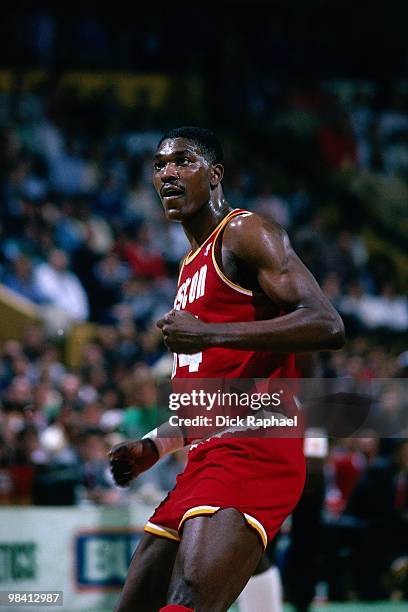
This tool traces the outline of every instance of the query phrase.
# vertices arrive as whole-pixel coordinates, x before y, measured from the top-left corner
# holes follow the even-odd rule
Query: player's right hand
[[[108,454],[110,461],[110,467],[113,478],[116,484],[122,487],[128,486],[132,480],[140,474],[148,469],[158,461],[159,455],[156,447],[153,441],[147,438],[141,440],[124,442],[113,447]]]

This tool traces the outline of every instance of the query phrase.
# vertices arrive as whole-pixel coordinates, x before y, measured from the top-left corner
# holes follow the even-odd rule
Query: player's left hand
[[[161,330],[163,335],[164,342],[169,350],[176,353],[193,354],[201,351],[209,347],[207,335],[208,329],[208,324],[197,318],[190,313],[183,311],[172,310],[156,323]]]

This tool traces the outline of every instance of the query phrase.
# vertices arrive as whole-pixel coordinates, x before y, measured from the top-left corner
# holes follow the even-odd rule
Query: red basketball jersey
[[[230,220],[240,215],[251,215],[252,213],[241,209],[237,209],[230,212],[197,250],[188,254],[183,261],[179,276],[178,289],[174,305],[175,309],[189,312],[205,322],[220,323],[253,321],[270,319],[277,315],[272,304],[258,305],[251,291],[236,284],[227,278],[220,269],[216,260],[216,246],[222,240],[223,230]],[[293,354],[278,354],[267,351],[240,350],[215,347],[192,355],[174,354],[173,378],[293,378],[295,374],[295,360]]]

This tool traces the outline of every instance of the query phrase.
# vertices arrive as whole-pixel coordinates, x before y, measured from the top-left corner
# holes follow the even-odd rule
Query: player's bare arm
[[[206,323],[185,312],[171,311],[157,324],[162,330],[165,343],[170,350],[177,353],[194,353],[212,347],[221,347],[248,350],[265,350],[277,352],[297,352],[340,349],[344,343],[344,328],[341,318],[325,296],[314,278],[293,250],[286,232],[279,226],[252,214],[231,221],[224,232],[221,264],[226,275],[235,282],[243,281],[239,278],[230,278],[239,275],[240,264],[253,270],[254,292],[257,288],[284,315],[271,319],[258,321],[230,323]]]

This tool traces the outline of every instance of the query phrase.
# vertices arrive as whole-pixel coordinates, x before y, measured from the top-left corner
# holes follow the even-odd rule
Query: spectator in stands
[[[21,414],[24,414],[24,408],[31,403],[32,398],[33,386],[25,375],[15,375],[11,381],[4,396],[5,405],[9,411],[14,411]]]
[[[6,274],[3,280],[4,284],[10,289],[14,291],[23,297],[35,303],[40,304],[43,298],[35,283],[33,272],[32,261],[27,257],[23,255],[19,255],[12,264],[12,270]]]
[[[47,309],[46,319],[48,323],[52,317],[56,317],[59,324],[63,327],[69,326],[73,322],[78,322],[87,320],[89,312],[88,299],[84,290],[77,277],[68,268],[68,257],[64,251],[57,249],[52,249],[49,254],[46,262],[37,265],[34,271],[35,285],[36,289],[44,301],[52,307]]]
[[[16,444],[13,459],[13,463],[17,465],[33,465],[36,463],[40,463],[45,461],[45,454],[42,449],[36,427],[31,425],[23,428],[16,436]]]
[[[82,503],[88,502],[99,504],[114,504],[118,502],[122,496],[122,492],[113,484],[106,459],[108,447],[102,431],[96,428],[85,430],[80,436],[77,445],[81,478],[80,483],[81,490],[80,497]]]
[[[364,455],[359,451],[358,444],[358,439],[350,438],[341,440],[334,444],[330,452],[329,461],[327,468],[327,473],[330,474],[330,479],[333,490],[337,492],[339,496],[336,500],[336,513],[342,511],[366,465],[366,461]],[[327,501],[332,502],[332,500]]]
[[[357,146],[348,116],[340,109],[333,110],[328,120],[320,129],[319,140],[323,159],[329,168],[334,169],[344,169],[356,167],[357,159]]]
[[[102,321],[108,319],[110,308],[121,301],[123,284],[130,278],[131,274],[128,265],[119,258],[118,254],[113,251],[109,251],[104,257],[96,262],[93,268],[93,277],[94,281],[88,292],[92,304],[98,315],[98,319]]]
[[[354,554],[355,567],[359,569],[354,573],[360,597],[371,600],[383,598],[385,594],[380,577],[388,568],[393,558],[406,552],[406,543],[408,539],[408,440],[401,440],[396,446],[390,458],[381,458],[369,465],[352,493],[344,513],[363,522],[360,537],[355,543]]]
[[[372,95],[364,90],[359,90],[354,93],[350,114],[350,120],[356,140],[357,148],[357,159],[359,167],[365,169],[369,168],[371,165],[373,149],[372,137],[375,118],[375,114],[372,107]]]
[[[150,279],[158,279],[166,276],[167,274],[164,257],[155,246],[150,228],[145,222],[138,224],[133,224],[128,227],[119,246],[121,254],[129,264],[135,276]]]
[[[349,286],[348,293],[344,296],[340,302],[340,312],[355,317],[363,329],[371,329],[380,327],[392,329],[396,331],[400,331],[406,329],[408,325],[408,302],[405,297],[396,295],[395,291],[391,283],[384,283],[380,295],[373,295],[363,292],[361,285],[358,281]]]
[[[100,188],[95,196],[93,206],[95,213],[112,222],[118,222],[121,218],[124,207],[124,195],[116,178],[112,173],[107,173],[103,179]]]
[[[141,437],[150,430],[149,427],[156,427],[160,418],[160,411],[158,403],[158,393],[156,385],[149,367],[143,364],[138,364],[133,369],[129,376],[123,381],[122,388],[125,398],[125,402],[126,408],[123,414],[123,418],[120,429],[126,438]]]
[[[112,231],[106,220],[102,217],[91,213],[91,208],[86,199],[79,197],[72,201],[66,201],[63,208],[64,214],[59,218],[56,229],[57,238],[61,247],[70,253],[76,250],[80,245],[85,244],[93,252],[98,255],[102,255],[108,252],[113,245],[113,236]]]

